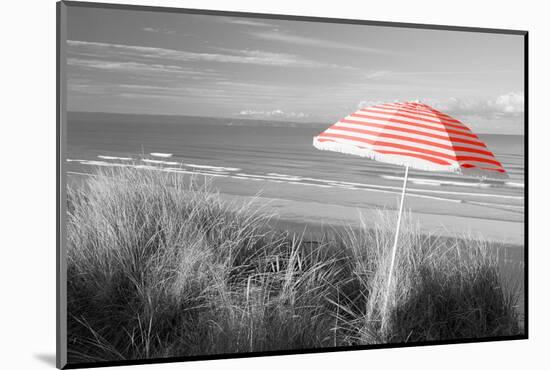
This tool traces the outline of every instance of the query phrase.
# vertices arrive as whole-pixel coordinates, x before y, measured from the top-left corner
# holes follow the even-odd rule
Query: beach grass
[[[446,238],[423,234],[408,220],[402,229],[392,284],[387,290],[387,276],[395,221],[381,212],[377,227],[356,229],[342,227],[318,236],[316,240],[273,228],[272,217],[254,203],[226,203],[208,183],[167,172],[121,167],[99,170],[80,184],[68,186],[67,261],[68,349],[71,363],[299,349],[386,343],[400,343],[515,335],[521,332],[516,306],[518,293],[506,285],[500,276],[497,260],[485,241],[465,238]],[[382,304],[387,293],[389,302],[385,310]]]

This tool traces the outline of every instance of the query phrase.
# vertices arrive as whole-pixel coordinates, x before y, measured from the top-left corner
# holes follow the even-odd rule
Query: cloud
[[[365,53],[390,54],[394,54],[396,53],[388,50],[382,49],[343,43],[318,38],[294,35],[288,33],[275,31],[259,32],[250,33],[252,36],[264,40],[275,41],[285,43],[309,46],[344,50]]]
[[[175,32],[175,31],[167,29],[161,28],[148,27],[144,27],[140,29],[147,32],[156,33],[161,33],[169,35],[170,34],[174,34]]]
[[[482,75],[500,73],[510,73],[514,71],[506,70],[494,70],[486,71],[482,70],[464,71],[405,71],[405,72],[386,70],[370,70],[361,74],[366,80],[399,80],[401,81],[405,78],[422,78],[434,76],[438,77],[451,76],[478,75]]]
[[[372,80],[376,80],[381,79],[387,77],[393,76],[394,74],[393,72],[386,70],[375,70],[373,71],[369,71],[364,73],[363,76],[367,79]]]
[[[255,27],[265,28],[269,28],[276,27],[271,24],[263,22],[245,19],[235,18],[226,18],[226,22],[232,24],[248,26]]]
[[[222,60],[230,62],[255,64],[271,66],[300,67],[321,67],[330,66],[330,65],[307,59],[294,55],[282,53],[267,52],[258,50],[234,50],[235,55],[230,55],[226,54],[222,56],[216,55],[215,59],[219,56]]]
[[[521,92],[510,92],[512,93],[505,94],[498,97],[493,103],[495,107],[499,108],[502,112],[509,113],[524,113],[524,94]]]
[[[73,66],[112,71],[137,72],[153,72],[176,74],[191,76],[213,76],[212,72],[197,71],[179,66],[174,65],[150,64],[135,62],[125,62],[104,60],[68,58],[66,63],[70,66]]]
[[[233,112],[236,104],[241,104],[245,101],[260,104],[273,104],[274,100],[296,99],[305,93],[283,86],[275,86],[263,83],[252,83],[228,81],[220,79],[201,80],[198,84],[191,81],[169,78],[165,84],[156,77],[149,79],[139,79],[131,78],[113,81],[110,77],[99,79],[87,79],[79,77],[71,76],[68,83],[69,90],[76,93],[88,95],[118,96],[126,98],[147,97],[174,99],[182,99],[204,103],[208,102],[212,104],[221,103],[231,103]],[[243,111],[242,115],[273,117],[290,117],[301,118],[305,115],[294,112],[262,111]]]
[[[523,92],[510,92],[490,98],[460,98],[456,97],[446,98],[424,98],[419,101],[429,105],[436,109],[457,119],[469,126],[474,132],[479,133],[523,134],[523,125],[524,99]],[[415,98],[408,97],[405,99],[393,100],[389,99],[385,100],[379,100],[375,98],[361,101],[357,104],[357,109],[385,103],[411,101]]]
[[[68,40],[69,52],[76,55],[87,56],[92,55],[96,57],[100,56],[104,58],[128,58],[133,60],[140,59],[156,59],[183,62],[189,61],[246,64],[266,66],[293,67],[311,68],[326,67],[340,67],[303,58],[299,56],[290,54],[269,52],[257,50],[219,49],[225,51],[222,53],[203,53],[170,49],[129,45],[79,41],[73,40]]]
[[[68,87],[70,91],[88,95],[115,96],[127,98],[140,98],[189,99],[210,100],[214,99],[223,100],[231,99],[234,97],[221,90],[198,86],[192,86],[188,84],[182,84],[171,86],[150,85],[143,83],[112,83],[108,81],[101,82],[97,81],[90,82],[85,80],[73,78],[69,78]]]
[[[357,109],[361,109],[372,106],[377,105],[388,103],[387,101],[373,100],[362,100],[364,101],[360,101],[357,105]]]
[[[309,115],[305,113],[301,112],[286,112],[280,109],[270,110],[272,111],[258,110],[241,110],[238,115],[244,116],[248,116],[256,118],[296,118],[300,119],[309,117]]]
[[[511,117],[518,117],[523,115],[524,109],[524,96],[523,92],[511,92],[489,99],[469,99],[452,97],[448,99],[426,99],[425,102],[451,115],[464,116],[474,116],[486,118]]]
[[[487,132],[491,133],[510,134],[523,134],[524,120],[523,114],[524,110],[524,101],[523,92],[510,92],[488,99],[477,99],[451,98],[444,101],[424,101],[433,107],[446,113],[468,125],[476,132],[481,133]]]

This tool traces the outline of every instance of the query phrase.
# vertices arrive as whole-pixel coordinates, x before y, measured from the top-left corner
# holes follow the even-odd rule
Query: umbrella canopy
[[[337,122],[313,139],[313,145],[320,150],[328,150],[370,158],[382,162],[401,165],[422,170],[448,172],[486,178],[507,178],[508,176],[502,165],[482,141],[463,123],[425,104],[414,102],[380,104],[378,105],[358,110]]]

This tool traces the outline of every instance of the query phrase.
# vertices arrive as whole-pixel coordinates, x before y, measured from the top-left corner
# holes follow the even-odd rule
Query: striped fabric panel
[[[317,136],[315,140],[319,143],[335,143],[351,148],[370,151],[384,155],[385,161],[392,163],[391,158],[396,158],[395,163],[403,164],[409,158],[413,168],[418,166],[419,161],[423,162],[422,170],[434,164],[434,170],[443,170],[447,167],[454,172],[459,168],[501,173],[505,174],[505,169],[483,142],[462,122],[424,104],[418,103],[390,103],[361,109],[342,119]]]

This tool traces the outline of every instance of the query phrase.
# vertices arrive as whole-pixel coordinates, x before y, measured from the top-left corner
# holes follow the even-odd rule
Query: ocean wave
[[[240,168],[230,167],[223,167],[207,165],[202,165],[185,163],[184,165],[188,167],[200,169],[204,169],[216,171],[227,172],[232,172],[241,170]]]
[[[169,153],[162,153],[154,152],[149,154],[154,157],[169,158],[173,156],[173,154]]]
[[[111,160],[115,160],[128,161],[132,160],[132,158],[126,157],[109,156],[105,155],[98,155],[97,157],[101,159]]]

